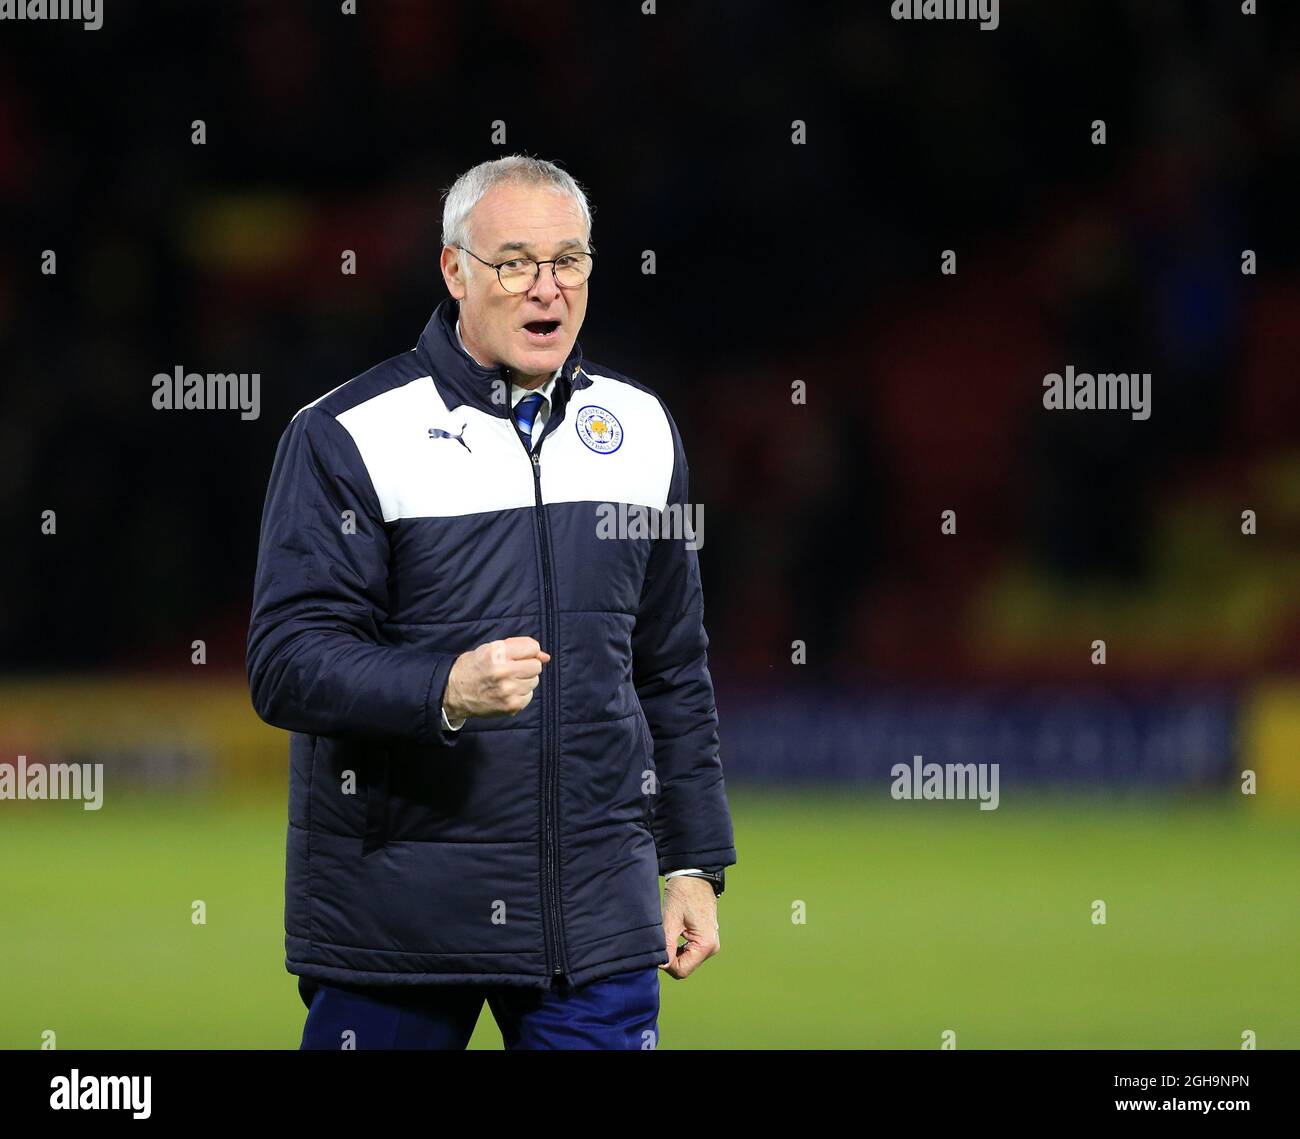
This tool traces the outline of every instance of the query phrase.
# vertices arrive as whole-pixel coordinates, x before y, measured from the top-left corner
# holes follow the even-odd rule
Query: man
[[[695,540],[666,523],[690,517],[687,463],[677,425],[652,389],[583,357],[576,339],[585,317],[592,261],[590,208],[581,186],[551,163],[514,155],[471,168],[446,193],[441,266],[450,297],[437,307],[416,345],[301,408],[280,440],[265,506],[247,654],[252,700],[262,719],[292,732],[286,886],[286,962],[309,1009],[302,1047],[465,1047],[486,999],[509,1047],[647,1048],[657,1044],[658,969],[682,979],[719,948],[716,899],[736,855],[720,760]],[[655,512],[656,528],[608,525],[616,513]],[[666,875],[662,913],[656,873]]]

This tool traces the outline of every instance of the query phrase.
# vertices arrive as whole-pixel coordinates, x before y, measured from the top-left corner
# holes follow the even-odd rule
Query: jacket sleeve
[[[695,543],[668,523],[672,512],[665,512],[660,537],[653,540],[632,637],[634,684],[651,732],[659,793],[653,827],[660,873],[679,868],[733,865],[736,861],[733,833],[719,753],[718,723],[713,686],[707,663],[708,638],[704,628],[702,588]],[[695,518],[688,506],[689,471],[677,427],[665,408],[674,447],[674,466],[667,502],[683,511],[677,520]]]
[[[356,738],[379,737],[454,746],[459,736],[443,728],[440,713],[448,675],[457,656],[382,644],[379,629],[387,617],[390,546],[378,498],[352,436],[328,413],[310,406],[295,417],[279,441],[263,512],[246,661],[253,704],[260,718],[277,727],[310,734]]]

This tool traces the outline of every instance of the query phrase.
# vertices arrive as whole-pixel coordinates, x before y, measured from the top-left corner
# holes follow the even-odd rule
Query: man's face
[[[448,246],[443,249],[441,265],[449,291],[460,303],[461,336],[472,357],[489,366],[503,364],[511,369],[515,381],[527,386],[547,380],[567,359],[585,317],[589,284],[562,289],[556,283],[551,265],[543,265],[535,283],[527,292],[512,294],[503,289],[494,269]],[[495,264],[517,257],[547,260],[568,252],[588,250],[587,233],[577,204],[569,194],[550,188],[507,183],[494,186],[480,201],[470,215],[470,250],[485,261]]]

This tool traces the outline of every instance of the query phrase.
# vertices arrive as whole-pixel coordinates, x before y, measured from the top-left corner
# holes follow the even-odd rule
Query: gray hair
[[[499,184],[510,182],[547,187],[570,194],[576,202],[585,226],[588,248],[591,249],[592,211],[583,188],[570,174],[551,162],[519,154],[482,162],[463,173],[444,194],[442,233],[443,245],[470,247],[469,218],[474,208],[490,189]]]

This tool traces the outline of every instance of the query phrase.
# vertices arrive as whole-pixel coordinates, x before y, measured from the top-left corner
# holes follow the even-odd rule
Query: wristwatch
[[[683,877],[687,876],[704,878],[709,881],[713,888],[716,897],[721,895],[724,891],[725,883],[725,867],[704,867],[677,876]]]

